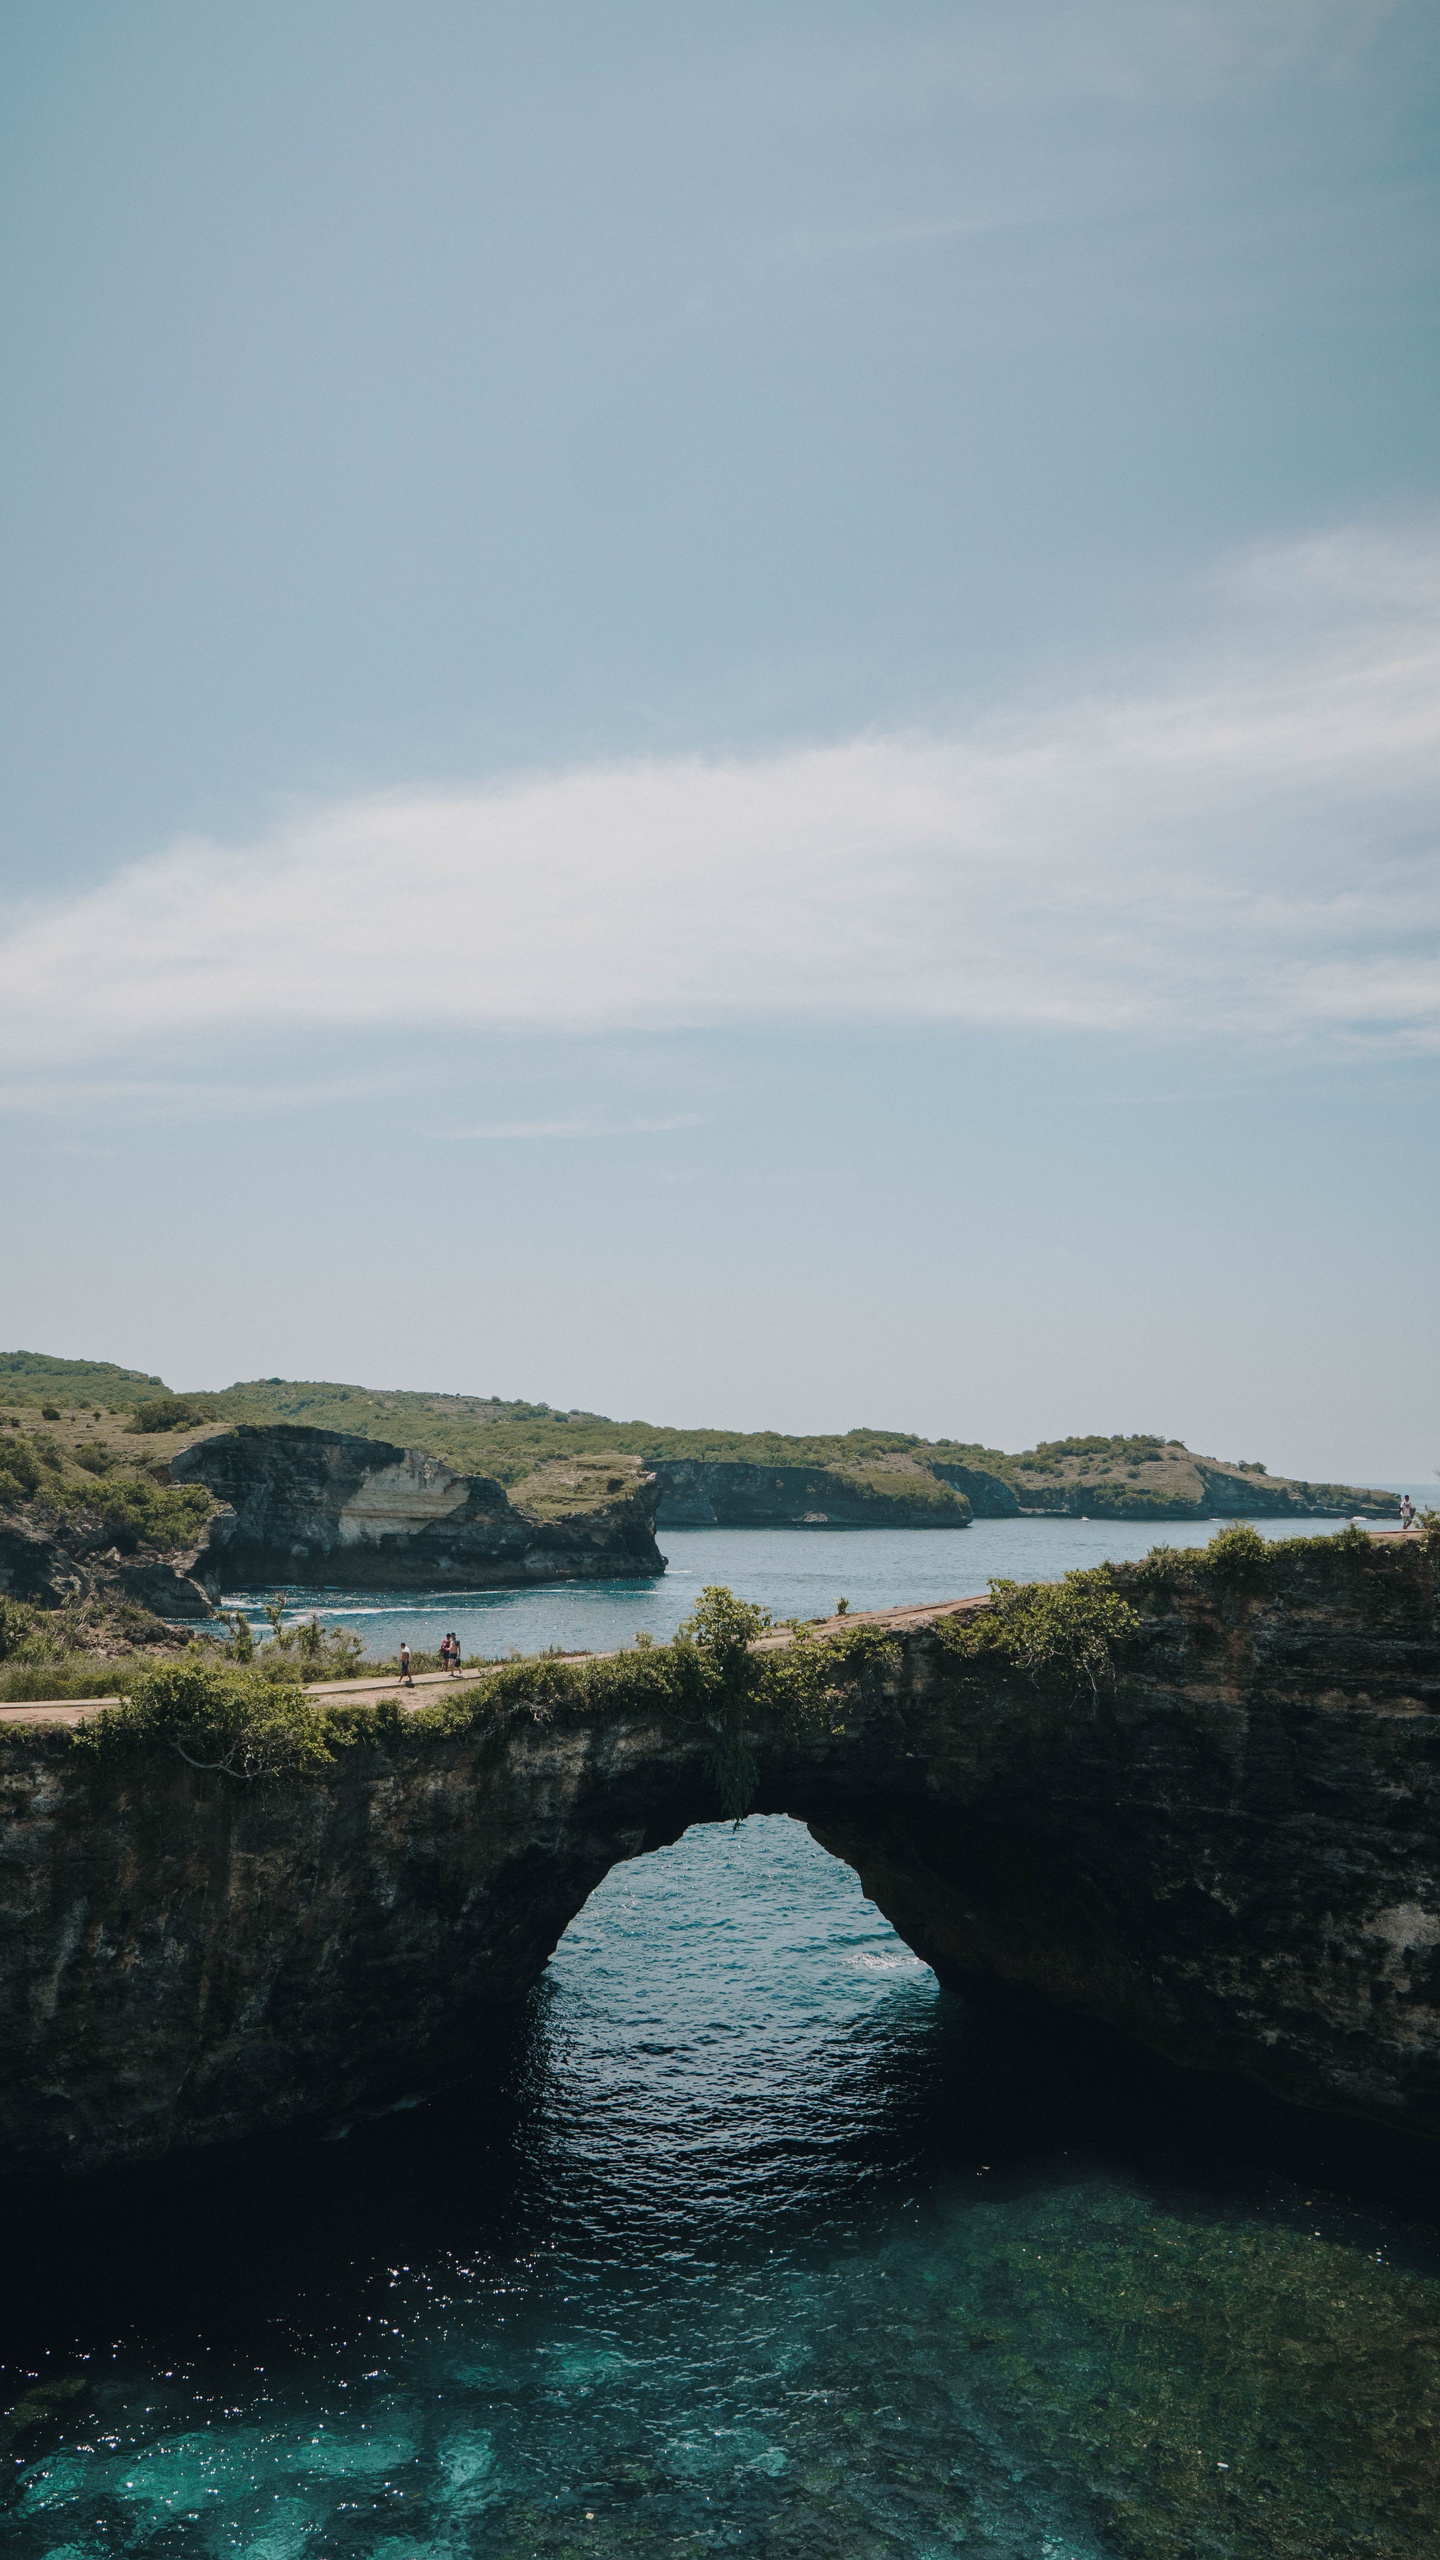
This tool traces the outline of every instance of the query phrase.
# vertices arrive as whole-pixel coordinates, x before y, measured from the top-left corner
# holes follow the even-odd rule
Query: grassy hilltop
[[[221,1425],[278,1422],[348,1431],[428,1450],[458,1469],[497,1478],[521,1504],[545,1517],[588,1508],[645,1465],[667,1460],[731,1462],[770,1468],[821,1467],[882,1497],[947,1505],[953,1485],[983,1510],[1001,1508],[1160,1520],[1221,1514],[1390,1514],[1394,1498],[1376,1489],[1272,1477],[1260,1462],[1199,1457],[1165,1434],[1093,1435],[1046,1442],[1014,1454],[980,1444],[874,1429],[811,1435],[676,1428],[518,1400],[271,1378],[177,1395],[154,1375],[103,1363],[17,1352],[0,1355],[0,1435],[7,1413],[28,1427],[48,1408],[51,1439],[67,1470],[150,1467]]]

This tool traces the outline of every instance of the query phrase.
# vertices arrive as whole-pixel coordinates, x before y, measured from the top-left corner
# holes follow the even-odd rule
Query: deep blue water
[[[467,1656],[541,1652],[552,1646],[600,1650],[620,1648],[642,1630],[661,1642],[671,1637],[707,1583],[721,1583],[769,1608],[776,1618],[829,1616],[842,1595],[857,1610],[982,1594],[992,1576],[1044,1579],[1106,1559],[1139,1558],[1160,1540],[1179,1546],[1204,1545],[1218,1524],[1151,1524],[1029,1519],[975,1522],[968,1530],[666,1530],[659,1537],[669,1565],[663,1576],[610,1582],[556,1584],[533,1590],[406,1595],[347,1593],[293,1586],[286,1592],[291,1618],[312,1612],[354,1631],[377,1657],[392,1656],[401,1640],[433,1651],[446,1629],[455,1628]],[[1330,1534],[1338,1523],[1255,1522],[1265,1537]],[[245,1608],[262,1630],[262,1593],[228,1594],[226,1606]]]
[[[288,2150],[205,2161],[12,2205],[1,2343],[18,2422],[0,2534],[7,2560],[168,2560],[628,2556],[754,2551],[772,2560],[931,2560],[960,2551],[1019,2559],[1417,2560],[1435,2547],[1440,2300],[1433,2238],[1416,2215],[1429,2173],[1375,2163],[1348,2138],[1048,2032],[1003,2025],[943,1994],[840,1867],[783,1817],[696,1828],[672,1848],[612,1872],[568,1932],[523,2026],[476,2089]]]

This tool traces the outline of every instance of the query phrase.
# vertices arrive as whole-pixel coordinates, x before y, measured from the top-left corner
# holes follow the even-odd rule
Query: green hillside
[[[159,1377],[108,1363],[55,1357],[22,1351],[0,1353],[0,1406],[10,1403],[38,1406],[51,1402],[70,1410],[129,1411],[136,1403],[166,1391]]]
[[[132,1454],[137,1428],[149,1434],[145,1455],[158,1461],[223,1422],[284,1423],[343,1430],[424,1448],[464,1471],[490,1475],[509,1487],[526,1486],[526,1502],[551,1512],[594,1502],[594,1460],[738,1462],[758,1467],[822,1467],[907,1503],[948,1500],[948,1483],[967,1493],[981,1511],[1012,1499],[1022,1511],[1169,1519],[1243,1513],[1391,1513],[1393,1498],[1374,1489],[1273,1478],[1260,1462],[1200,1458],[1165,1434],[1091,1435],[1045,1442],[1018,1454],[967,1442],[869,1428],[810,1435],[672,1427],[530,1402],[273,1378],[175,1394],[156,1376],[107,1364],[21,1352],[0,1355],[0,1416],[50,1405],[68,1431],[123,1439]],[[989,1497],[966,1478],[986,1479],[996,1492]]]

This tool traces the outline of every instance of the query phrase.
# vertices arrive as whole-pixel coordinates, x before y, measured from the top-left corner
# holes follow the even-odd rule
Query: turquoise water
[[[776,1618],[827,1616],[843,1595],[856,1610],[982,1594],[992,1575],[1041,1580],[1107,1559],[1139,1558],[1160,1540],[1180,1546],[1204,1545],[1218,1524],[1145,1524],[1032,1519],[976,1522],[965,1531],[666,1530],[659,1541],[669,1560],[664,1576],[602,1583],[562,1583],[531,1590],[408,1595],[398,1606],[394,1596],[290,1587],[288,1616],[321,1615],[356,1632],[376,1657],[392,1656],[401,1640],[430,1651],[454,1627],[468,1656],[620,1647],[642,1630],[661,1642],[671,1637],[706,1583],[721,1583],[769,1608]],[[263,1630],[262,1593],[229,1594],[226,1606],[245,1608]],[[1295,1536],[1296,1523],[1256,1522],[1265,1537]],[[1300,1534],[1325,1535],[1343,1523],[1299,1523]]]
[[[942,1993],[839,1866],[785,1818],[695,1828],[671,1849],[613,1871],[574,1923],[490,2085],[286,2150],[226,2157],[12,2203],[0,2341],[8,2387],[0,2545],[8,2559],[438,2560],[756,2552],[771,2560],[933,2560],[959,2552],[1018,2560],[1418,2560],[1437,2549],[1440,2310],[1427,2166],[1109,2052],[1090,2035],[1004,2025]]]

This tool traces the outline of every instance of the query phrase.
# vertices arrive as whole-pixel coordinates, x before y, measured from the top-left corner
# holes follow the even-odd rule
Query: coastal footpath
[[[604,1661],[513,1663],[412,1712],[388,1683],[311,1702],[293,1762],[200,1750],[175,1723],[12,1708],[1,1721],[0,2159],[9,2171],[88,2170],[336,2118],[488,2068],[498,2040],[573,1917],[609,1869],[743,1803],[806,1821],[950,1989],[1096,2018],[1189,2066],[1247,2075],[1287,2100],[1440,2135],[1440,1610],[1435,1539],[1340,1536],[1271,1547],[1238,1529],[1213,1544],[1007,1596],[774,1633],[704,1659],[696,1646],[640,1647]]]

